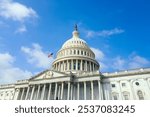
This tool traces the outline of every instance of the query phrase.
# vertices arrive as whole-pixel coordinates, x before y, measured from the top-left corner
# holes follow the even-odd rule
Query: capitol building
[[[84,40],[80,38],[78,30],[76,26],[72,34],[72,38],[68,39],[62,46],[60,50],[57,53],[56,58],[53,63],[50,69],[48,69],[30,78],[24,79],[11,84],[0,84],[0,100],[150,100],[150,68],[145,68],[130,70],[108,73],[101,73],[100,67],[101,65],[96,61],[94,52],[90,48]]]

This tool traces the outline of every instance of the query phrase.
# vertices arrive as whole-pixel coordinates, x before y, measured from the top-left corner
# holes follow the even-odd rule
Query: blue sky
[[[0,0],[0,69],[0,83],[6,83],[15,82],[16,80],[28,78],[50,67],[52,62],[56,56],[57,51],[61,48],[62,44],[68,39],[71,38],[74,24],[78,24],[80,34],[80,38],[84,39],[95,53],[96,54],[96,58],[99,62],[101,66],[100,71],[105,72],[111,72],[121,70],[133,69],[138,68],[150,67],[150,53],[149,55],[150,48],[149,44],[150,34],[150,0],[123,0],[125,1],[117,0],[58,0],[60,1],[52,0]],[[53,52],[54,54],[53,58],[47,58],[48,52]]]

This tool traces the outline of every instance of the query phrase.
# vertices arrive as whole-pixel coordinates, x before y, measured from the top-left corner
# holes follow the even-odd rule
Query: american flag
[[[48,54],[48,58],[52,57],[53,53],[49,53],[51,54]]]

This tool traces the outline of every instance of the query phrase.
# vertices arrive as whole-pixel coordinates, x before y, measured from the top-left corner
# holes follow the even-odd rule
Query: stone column
[[[56,81],[55,85],[55,89],[54,100],[56,100],[57,94],[57,87],[58,85]]]
[[[129,83],[131,90],[132,94],[131,94],[133,97],[133,99],[137,99],[136,98],[133,87],[132,82],[134,80],[130,80]]]
[[[122,93],[120,83],[120,81],[118,81],[119,89],[120,97],[122,101],[124,99]]]
[[[74,64],[73,60],[71,60],[71,70],[73,70]]]
[[[89,62],[90,70],[91,72],[91,62]]]
[[[84,82],[84,100],[86,100],[86,82]]]
[[[77,100],[79,100],[80,94],[80,83],[78,81],[77,86]]]
[[[30,100],[34,99],[33,98],[35,87],[34,85],[32,88],[32,90]]]
[[[81,72],[83,69],[82,68],[83,60],[81,60],[80,67]]]
[[[78,70],[78,60],[76,58],[76,70]]]
[[[93,91],[94,93],[93,88],[93,81],[91,81],[91,100],[95,99],[94,98],[94,94]]]
[[[58,66],[58,71],[61,71],[61,66],[59,61],[58,64],[59,68]]]
[[[67,60],[67,72],[69,69],[69,60]]]
[[[69,100],[70,96],[70,82],[68,82],[68,91],[67,96],[67,100]]]
[[[3,99],[4,101],[7,93],[7,92],[6,90],[3,94]],[[17,98],[18,100],[18,95]]]
[[[145,83],[146,82],[148,90],[149,93],[150,91],[150,87],[148,81],[148,79],[144,79]],[[148,93],[147,93],[149,98],[150,100],[150,94]]]
[[[99,100],[103,99],[101,97],[101,84],[99,80],[98,82],[98,86],[99,96]]]
[[[61,88],[61,98],[60,98],[62,101],[63,97],[64,85],[63,81],[62,83]]]
[[[87,59],[85,62],[85,67],[86,65],[85,70],[85,71],[89,71],[88,70],[87,66],[88,68],[87,63]]]
[[[46,84],[44,84],[42,91],[41,99],[43,100],[45,95]]]
[[[60,99],[60,95],[61,91],[60,93],[61,88],[59,84],[58,87],[58,97],[57,95],[58,99],[59,101]]]
[[[101,100],[105,99],[104,98],[104,93],[103,95],[104,91],[103,93],[103,87],[101,83],[101,81],[99,81],[101,85]]]
[[[48,96],[47,100],[48,99],[49,101],[51,94],[51,82],[49,85]]]
[[[39,83],[38,88],[37,94],[36,97],[37,101],[38,100],[40,91],[40,87],[41,87]]]
[[[25,88],[23,88],[20,100],[23,100],[24,92],[25,92]]]
[[[110,96],[109,89],[109,83],[106,83],[106,90],[107,100],[110,100]]]
[[[64,64],[64,71],[68,70],[67,69],[67,61],[65,59]]]
[[[19,89],[17,89],[19,88],[15,89],[13,97],[14,100],[17,100],[19,95]],[[5,95],[4,93],[3,99],[5,99]]]
[[[71,84],[71,86],[70,97],[71,101],[73,98],[73,84]]]
[[[30,90],[30,86],[28,86],[26,95],[25,100],[29,99],[28,98],[29,90]]]
[[[65,65],[64,60],[62,64],[63,64],[62,67],[63,65],[62,70],[63,71],[65,71]]]

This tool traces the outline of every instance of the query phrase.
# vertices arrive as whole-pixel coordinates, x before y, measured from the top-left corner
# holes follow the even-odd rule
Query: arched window
[[[140,89],[137,93],[139,100],[144,100],[144,98],[143,93]]]
[[[70,71],[72,67],[71,64],[71,60],[69,60],[69,69]]]
[[[87,51],[87,56],[89,56],[89,53]]]
[[[113,92],[112,95],[112,99],[114,100],[118,100],[119,94],[115,92]]]
[[[124,93],[123,91],[123,96],[124,100],[129,100],[130,99],[129,95],[130,97],[130,93],[125,91]]]
[[[79,55],[79,49],[77,54]]]
[[[83,51],[81,51],[81,55],[83,55]]]
[[[76,54],[76,50],[74,50],[74,54]]]
[[[78,70],[80,70],[80,66],[81,62],[82,61],[78,60]]]
[[[76,62],[77,61],[73,60],[73,70],[76,70]]]

